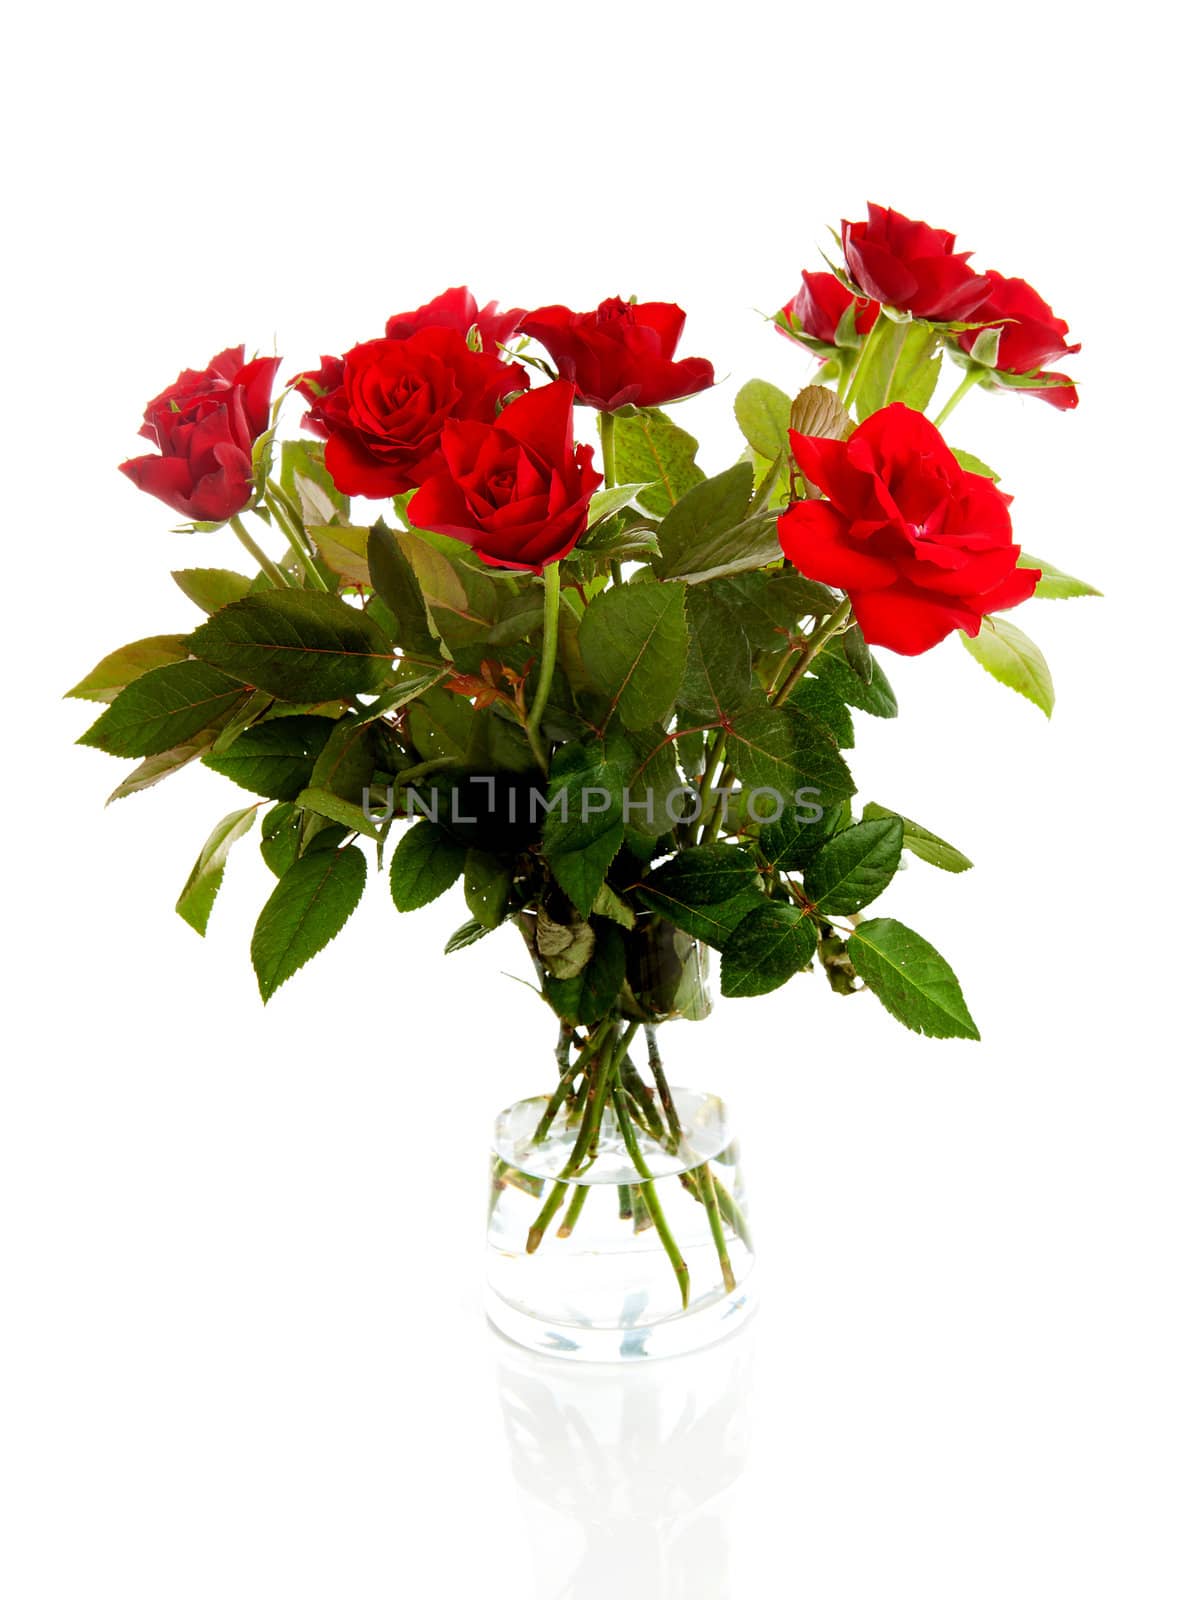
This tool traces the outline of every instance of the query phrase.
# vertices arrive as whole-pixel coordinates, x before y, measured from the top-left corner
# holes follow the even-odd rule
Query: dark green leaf
[[[181,745],[147,758],[126,777],[111,793],[106,804],[149,788],[188,765],[210,749],[217,735],[215,727],[203,730]]]
[[[694,461],[698,442],[657,409],[647,409],[630,416],[616,416],[614,427],[615,466],[618,477],[628,483],[647,483],[652,485],[638,496],[639,504],[656,515],[663,516],[694,485],[702,481],[704,474]]]
[[[616,709],[626,728],[640,728],[665,719],[670,714],[685,668],[687,641],[684,589],[679,585],[644,583],[611,588],[593,599],[582,620],[579,633],[580,652],[584,667],[598,692],[609,702],[609,718]]]
[[[343,525],[336,526],[313,523],[306,530],[323,565],[346,585],[369,587],[371,582],[366,553],[369,535],[368,528]]]
[[[855,739],[853,721],[849,711],[828,680],[805,676],[790,693],[789,702],[794,708],[805,712],[821,724],[840,748],[846,749],[854,747]]]
[[[827,683],[844,702],[871,715],[885,719],[894,718],[898,713],[897,700],[893,689],[877,659],[873,657],[870,683],[864,682],[860,674],[849,666],[842,651],[842,641],[837,640],[823,650],[810,665],[810,673]]]
[[[764,901],[754,860],[742,847],[724,843],[688,848],[654,871],[636,891],[643,904],[689,934],[721,949],[750,909]]]
[[[415,823],[401,836],[392,859],[390,877],[392,897],[398,910],[405,912],[420,908],[436,899],[457,881],[465,868],[466,852],[443,827],[426,819]]]
[[[582,916],[589,916],[610,864],[621,845],[624,832],[622,813],[623,776],[614,762],[604,759],[599,749],[567,745],[558,750],[553,760],[547,798],[555,805],[546,815],[543,832],[544,850],[553,875]]]
[[[913,1031],[937,1038],[958,1037],[976,1039],[980,1036],[961,993],[959,983],[947,962],[925,939],[894,919],[874,919],[859,925],[849,941],[848,952],[857,973],[895,1017]]]
[[[241,733],[224,753],[205,756],[205,765],[229,778],[246,790],[281,801],[292,801],[311,780],[315,761],[336,726],[330,719],[312,716],[291,716],[260,724]]]
[[[477,849],[471,849],[466,854],[464,887],[467,906],[474,918],[490,930],[502,922],[506,914],[512,881],[512,874],[509,866],[496,856]]]
[[[754,470],[751,462],[740,462],[728,470],[691,488],[667,514],[658,531],[660,556],[654,565],[662,578],[699,573],[725,565],[746,556],[755,541],[746,530],[733,537],[731,532],[746,519],[753,488]],[[780,548],[774,532],[770,558],[779,559]],[[763,559],[750,564],[763,565]]]
[[[262,999],[267,1002],[282,983],[329,943],[344,926],[361,898],[368,869],[363,852],[353,844],[341,850],[315,850],[299,858],[282,876],[261,913],[252,938],[251,956]]]
[[[720,579],[708,585],[706,592],[714,594],[729,610],[755,650],[777,653],[788,648],[804,617],[827,617],[837,608],[837,599],[825,585],[817,584],[788,569],[771,572],[751,572]]]
[[[194,632],[188,643],[196,656],[279,698],[300,701],[317,701],[379,691],[387,683],[392,649],[386,636],[364,613],[332,595],[315,591],[284,590],[249,596],[222,609]]]
[[[781,708],[763,707],[735,714],[727,733],[727,758],[745,791],[762,790],[789,814],[796,807],[829,809],[854,793],[853,779],[828,734],[813,718],[789,704]],[[767,798],[763,804],[757,802],[754,812],[768,822],[774,808]]]
[[[943,870],[956,873],[971,869],[973,863],[964,854],[941,838],[912,820],[874,803],[868,803],[863,809],[863,820],[893,816],[898,817],[903,826],[903,846],[925,862]]]
[[[817,935],[813,922],[795,907],[782,901],[767,901],[748,913],[731,934],[724,947],[721,963],[721,993],[729,997],[747,997],[768,993],[808,966],[817,949]]]
[[[377,595],[396,617],[399,629],[398,640],[406,650],[436,656],[437,646],[429,626],[428,617],[421,589],[412,567],[400,545],[398,536],[393,534],[381,520],[370,531],[367,552],[367,561],[373,586]]]
[[[625,947],[621,933],[609,921],[595,924],[596,941],[592,957],[579,973],[567,979],[550,978],[546,986],[547,999],[560,1017],[567,1021],[591,1026],[604,1017],[616,1000],[625,976]]]
[[[854,915],[880,894],[890,881],[898,867],[902,850],[904,833],[902,821],[897,816],[864,821],[841,832],[822,848],[805,870],[805,890],[825,915]]]
[[[476,920],[471,919],[459,927],[450,937],[445,946],[444,953],[449,954],[468,947],[482,939],[492,930]]]
[[[290,803],[282,803],[273,807],[265,816],[262,823],[261,853],[266,864],[276,876],[281,877],[293,864],[298,857],[302,819],[296,807]]]
[[[347,800],[330,790],[309,785],[297,795],[298,806],[303,810],[341,826],[348,832],[377,840],[381,836],[375,821],[361,805]]]
[[[217,824],[200,852],[175,907],[180,916],[196,931],[203,936],[223,877],[229,852],[233,844],[247,833],[253,824],[258,807],[251,806],[230,814]]]
[[[245,693],[241,683],[203,661],[184,661],[156,668],[135,679],[77,743],[95,747],[117,756],[154,756],[173,749],[223,717],[228,716]]]
[[[162,635],[142,639],[126,645],[106,656],[80,682],[67,692],[66,697],[111,703],[127,685],[155,668],[186,661],[190,652],[184,635]]]
[[[962,631],[959,636],[966,650],[996,679],[1028,699],[1050,717],[1055,701],[1053,684],[1049,668],[1039,647],[1004,616],[984,617],[977,638],[971,638]]]
[[[694,796],[677,793],[683,787],[676,763],[675,745],[667,741],[661,727],[627,732],[612,727],[606,741],[606,756],[621,775],[623,800],[622,818],[627,838],[651,841],[660,837],[694,808]]]

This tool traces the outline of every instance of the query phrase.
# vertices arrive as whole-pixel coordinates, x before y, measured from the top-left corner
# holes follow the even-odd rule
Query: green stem
[[[576,1187],[572,1198],[568,1206],[557,1233],[557,1237],[566,1238],[570,1236],[586,1202],[590,1186],[585,1183]]]
[[[876,342],[882,335],[884,329],[890,326],[890,320],[881,311],[872,328],[863,341],[842,403],[849,412],[857,395],[869,363],[869,355]]]
[[[652,1176],[638,1144],[623,1093],[614,1090],[613,1101],[621,1134],[632,1164],[644,1181],[637,1187],[648,1210],[663,1247],[670,1261],[679,1285],[683,1310],[688,1308],[690,1293],[689,1270],[665,1218]]]
[[[700,783],[700,816],[703,820],[700,829],[700,842],[710,842],[707,837],[707,830],[710,824],[707,818],[707,805],[714,788],[716,777],[722,767],[726,750],[726,735],[722,730],[717,733],[711,749],[706,767]],[[717,801],[715,816],[719,816],[719,806]]]
[[[988,369],[979,364],[972,364],[963,379],[950,396],[934,421],[934,425],[938,430],[944,423],[967,393],[987,375]]]
[[[616,487],[616,479],[614,417],[612,413],[605,411],[598,412],[599,420],[602,457],[602,469],[604,477],[604,489]]]
[[[841,632],[851,613],[851,601],[846,597],[828,619],[813,632],[771,703],[775,708],[783,705],[812,662],[833,636]]]
[[[645,1030],[649,1068],[654,1080],[672,1141],[671,1152],[676,1152],[682,1137],[682,1128],[669,1086],[663,1069],[660,1051],[656,1040],[656,1024],[645,1024]]]
[[[289,543],[292,552],[305,572],[311,586],[325,592],[329,592],[329,587],[315,565],[314,558],[304,532],[275,484],[271,480],[267,485],[267,502],[272,516]]]
[[[558,642],[560,599],[560,580],[559,563],[553,560],[544,569],[544,605],[543,642],[539,677],[526,725],[527,736],[533,753],[542,770],[548,771],[548,757],[540,732],[540,725],[550,692],[554,674]]]
[[[557,1181],[547,1199],[529,1232],[526,1244],[526,1253],[531,1254],[539,1247],[547,1228],[560,1206],[568,1187],[567,1181]]]
[[[291,580],[265,553],[248,532],[239,516],[235,515],[230,520],[230,525],[241,544],[256,561],[261,569],[278,589],[293,587]]]
[[[730,1293],[734,1291],[736,1282],[729,1255],[713,1178],[709,1166],[705,1161],[699,1170],[699,1174],[702,1202],[706,1211],[726,1291]]]

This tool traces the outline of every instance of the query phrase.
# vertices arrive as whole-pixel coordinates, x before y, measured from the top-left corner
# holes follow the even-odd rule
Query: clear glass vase
[[[707,1015],[704,956],[690,940],[663,938],[664,922],[640,931],[623,1008],[585,1029],[565,1028],[561,1034],[560,1080],[553,1094],[521,1100],[498,1115],[492,1140],[487,1248],[489,1318],[502,1333],[530,1349],[582,1360],[613,1361],[686,1353],[720,1339],[748,1317],[752,1304],[748,1285],[754,1261],[739,1154],[723,1102],[711,1093],[669,1087],[663,1072],[657,1026],[673,1017]],[[645,1052],[635,1048],[644,1029]]]

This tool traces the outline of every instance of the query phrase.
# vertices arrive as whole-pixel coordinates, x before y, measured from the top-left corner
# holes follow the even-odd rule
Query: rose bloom
[[[783,335],[790,337],[796,332],[833,347],[839,322],[849,307],[854,306],[854,327],[859,336],[867,335],[877,319],[880,309],[878,302],[853,296],[833,273],[803,271],[801,288],[781,310],[776,326]]]
[[[439,446],[443,425],[450,419],[490,421],[510,393],[528,388],[528,375],[521,366],[504,364],[495,353],[470,351],[463,331],[430,325],[404,337],[378,339],[357,345],[342,358],[324,357],[318,371],[301,374],[293,385],[311,404],[303,426],[326,440],[324,464],[341,493],[378,498],[406,492],[422,483],[440,463]]]
[[[594,312],[576,313],[561,305],[546,306],[526,316],[521,329],[547,348],[561,377],[575,385],[577,398],[601,410],[612,411],[624,405],[656,406],[694,394],[715,384],[713,365],[702,358],[673,359],[686,317],[677,305],[657,302],[633,303],[615,297],[604,300]]]
[[[385,332],[388,339],[405,338],[427,327],[451,328],[466,336],[472,327],[477,327],[484,350],[497,354],[497,347],[513,337],[525,315],[521,308],[499,311],[498,302],[490,302],[480,310],[470,290],[465,287],[448,289],[432,301],[414,311],[394,315],[388,319]]]
[[[488,565],[536,571],[567,554],[586,529],[590,497],[604,480],[592,465],[592,447],[572,442],[574,391],[570,383],[558,381],[516,399],[490,424],[474,421],[448,421],[441,437],[442,466],[409,502],[407,515],[412,525],[448,535],[471,545]]]
[[[975,637],[985,614],[1019,604],[1033,593],[1041,572],[1016,567],[1021,548],[1013,543],[1007,497],[990,479],[962,468],[931,421],[898,402],[873,414],[844,441],[812,438],[791,431],[790,440],[799,468],[829,499],[801,501],[780,516],[778,528],[782,551],[803,575],[845,590],[866,640],[909,656],[924,652],[958,628]]]
[[[870,203],[867,221],[842,223],[842,244],[850,276],[868,297],[911,313],[915,317],[940,323],[968,319],[987,293],[988,276],[976,273],[968,264],[968,253],[954,253],[955,235]]]
[[[160,455],[145,455],[122,462],[121,469],[138,487],[158,497],[172,509],[195,521],[223,522],[244,509],[253,497],[252,454],[254,441],[268,428],[272,384],[281,358],[267,356],[245,363],[243,345],[221,351],[204,370],[184,370],[172,385],[148,403],[139,433],[158,447]]]
[[[1060,409],[1073,409],[1078,403],[1078,393],[1072,381],[1063,373],[1043,370],[1046,364],[1078,352],[1082,346],[1068,343],[1069,326],[1026,281],[990,272],[990,289],[981,304],[970,315],[970,321],[996,323],[999,334],[995,369],[997,373],[1032,374],[1051,381],[1048,386],[1020,390],[1040,397]],[[971,329],[957,336],[961,349],[970,354],[984,329]]]

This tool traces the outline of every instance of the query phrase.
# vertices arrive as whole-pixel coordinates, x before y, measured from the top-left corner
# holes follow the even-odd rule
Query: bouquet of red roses
[[[687,1304],[689,1275],[641,1153],[684,1137],[653,1032],[669,1016],[701,1016],[700,948],[719,952],[722,993],[740,998],[772,991],[815,962],[841,996],[869,990],[909,1029],[940,1037],[978,1037],[954,973],[928,941],[893,918],[863,915],[909,853],[953,873],[969,861],[923,825],[872,803],[858,809],[847,759],[855,713],[893,718],[897,702],[873,647],[920,655],[955,634],[985,668],[1050,713],[1052,689],[1043,656],[1007,613],[1027,600],[1095,592],[1021,549],[997,475],[938,431],[970,388],[1023,391],[1064,410],[1078,403],[1075,383],[1052,364],[1075,351],[1065,324],[1025,281],[975,269],[950,234],[872,205],[867,220],[842,224],[842,260],[804,280],[774,323],[821,361],[813,382],[794,397],[754,379],[733,396],[746,450],[728,469],[707,478],[675,405],[715,383],[710,361],[677,354],[685,317],[675,304],[608,299],[594,310],[481,308],[464,287],[389,320],[383,333],[295,375],[273,401],[278,360],[230,348],[150,401],[141,432],[152,448],[122,469],[199,533],[229,524],[258,570],[188,567],[172,575],[205,618],[187,634],[146,637],[112,653],[70,693],[107,704],[80,742],[140,763],[114,793],[127,796],[199,759],[256,797],[214,827],[180,893],[177,911],[203,934],[232,846],[260,822],[261,850],[277,881],[253,932],[252,961],[265,1000],[347,923],[374,864],[389,875],[394,906],[410,912],[461,883],[467,914],[446,949],[460,950],[507,921],[521,932],[559,1029],[559,1081],[533,1133],[568,1141],[526,1243],[533,1250],[612,1134],[631,1158],[629,1218],[657,1228]],[[726,1289],[744,1220],[703,1163],[682,1179],[708,1223]],[[277,440],[280,415],[301,400],[303,437]],[[960,381],[929,421],[946,360]],[[641,1027],[650,1041],[645,1076],[629,1053]],[[598,439],[577,441],[577,422],[595,415]]]

